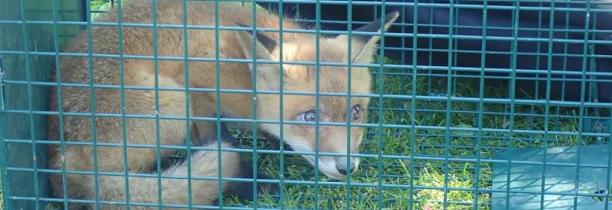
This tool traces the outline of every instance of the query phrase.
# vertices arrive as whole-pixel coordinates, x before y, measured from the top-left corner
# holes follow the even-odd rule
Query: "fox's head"
[[[251,63],[250,68],[256,80],[256,91],[285,91],[282,95],[275,93],[271,94],[259,93],[256,98],[258,120],[285,121],[282,125],[282,137],[296,151],[310,153],[303,155],[313,166],[317,160],[319,170],[331,178],[341,179],[356,169],[360,160],[355,157],[348,158],[348,152],[356,153],[364,135],[364,127],[347,126],[349,122],[353,124],[366,122],[369,97],[352,96],[349,101],[348,94],[366,94],[371,92],[371,74],[367,67],[353,67],[348,71],[348,63],[357,64],[368,64],[372,62],[379,36],[372,33],[386,31],[397,18],[400,13],[394,12],[386,16],[383,25],[379,19],[353,31],[362,32],[370,32],[370,34],[353,33],[350,41],[348,35],[342,35],[331,38],[320,37],[318,54],[314,35],[297,35],[288,40],[283,40],[282,44],[262,34],[256,33],[254,44],[252,36],[245,32],[238,32],[238,38],[244,50],[245,57],[268,63],[257,63],[254,69]],[[261,123],[262,128],[269,133],[281,137],[281,123]],[[307,64],[316,62],[317,53],[321,65]],[[322,152],[315,161],[314,151]],[[317,87],[320,94],[317,100]],[[316,128],[317,120],[321,125]],[[324,153],[336,153],[333,156]]]

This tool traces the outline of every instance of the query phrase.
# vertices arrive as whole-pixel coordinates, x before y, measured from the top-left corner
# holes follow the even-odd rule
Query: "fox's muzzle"
[[[320,157],[318,162],[319,170],[324,173],[328,177],[334,179],[341,180],[345,178],[347,174],[348,175],[356,171],[359,165],[359,158],[354,157],[350,158],[344,157]]]
[[[340,158],[336,158],[336,168],[340,174],[345,175],[347,175],[353,173],[356,169],[358,165],[358,158],[350,158],[350,159],[346,157],[338,157]]]

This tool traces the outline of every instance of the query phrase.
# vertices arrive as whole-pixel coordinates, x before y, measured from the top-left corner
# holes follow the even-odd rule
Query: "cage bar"
[[[132,0],[16,0],[0,0],[0,156],[4,209],[61,209],[71,203],[88,203],[100,207],[110,204],[158,207],[174,206],[162,201],[162,179],[188,180],[186,209],[204,207],[230,209],[505,209],[523,208],[610,209],[612,167],[612,122],[612,23],[612,3],[594,0],[574,1],[499,0],[459,1],[334,0],[294,1],[191,0],[182,2],[181,24],[158,23],[158,14],[152,13],[152,23],[137,23],[121,20],[129,14],[118,12],[118,22],[101,22],[96,19],[111,9],[123,10]],[[207,179],[218,183],[229,182],[253,184],[247,190],[251,201],[217,191],[218,200],[212,207],[193,204],[194,182],[202,179],[191,176],[192,166],[188,166],[189,176],[169,177],[160,173],[168,164],[190,159],[193,151],[203,149],[190,134],[186,136],[184,145],[164,145],[160,143],[161,121],[184,120],[186,133],[193,133],[191,121],[206,121],[215,123],[216,142],[221,143],[223,123],[245,123],[247,128],[231,130],[239,148],[207,148],[218,154],[229,151],[242,154],[253,177],[229,179],[221,172]],[[284,48],[283,34],[300,32],[317,35],[315,61],[300,61],[227,58],[220,55],[222,34],[227,31],[270,32],[278,34],[280,50]],[[126,161],[128,149],[137,148],[156,150],[155,174],[135,174],[127,171],[129,164],[124,161],[121,172],[79,171],[47,168],[46,147],[59,144],[61,149],[77,146],[93,148],[94,165],[98,165],[95,151],[104,148],[121,148]],[[48,174],[62,174],[65,184],[69,173],[94,177],[119,176],[123,185],[130,186],[132,178],[155,178],[157,185],[156,202],[144,204],[132,201],[129,188],[125,188],[125,201],[104,201],[99,193],[91,200],[50,196]],[[281,70],[279,91],[221,88],[221,66],[232,63],[313,66],[316,70],[314,91],[290,91]],[[83,112],[47,110],[50,87],[59,88],[56,97],[61,101],[63,94],[60,87],[91,89],[89,104],[95,104],[95,90],[120,91],[120,107],[126,107],[125,91],[148,91],[155,95],[155,114],[103,113],[93,109]],[[365,34],[353,30],[394,10],[402,14],[389,31],[378,33],[382,37],[373,63],[329,62],[320,59],[321,38],[341,34],[351,37]],[[315,127],[315,147],[321,146],[322,127],[363,127],[367,130],[360,151],[344,154],[296,151],[286,144],[288,136],[284,128],[295,125]],[[47,138],[46,118],[56,115],[61,123],[67,117],[121,118],[123,138],[117,143],[96,142],[96,122],[92,119],[93,140],[74,142]],[[123,40],[125,28],[149,30],[153,33],[153,53],[142,55],[126,54],[123,41],[118,43],[120,54],[94,52],[92,27],[113,28]],[[287,100],[280,96],[279,120],[258,120],[256,95],[314,96],[316,122],[305,122],[286,118]],[[363,66],[369,69],[373,78],[372,93],[335,93],[321,90],[321,68],[344,67],[349,75]],[[190,61],[215,63],[215,87],[158,87],[163,62],[181,62],[185,84],[192,80]],[[220,4],[236,4],[251,10],[253,19],[270,12],[279,14],[278,21],[288,18],[309,27],[295,29],[282,25],[270,29],[254,23],[248,26],[223,26],[218,17]],[[341,97],[346,102],[344,118],[351,119],[351,99],[366,97],[371,99],[367,122],[320,122],[325,108],[319,105],[325,97]],[[320,163],[307,164],[300,155],[320,157],[348,157],[360,157],[362,165],[345,180],[332,180],[316,169]],[[154,87],[125,85],[125,60],[148,60],[154,62]],[[53,80],[51,75],[62,76],[60,57],[87,58],[88,83],[71,83]],[[126,137],[128,120],[155,120],[157,141],[154,145],[131,144]],[[221,95],[248,94],[253,96],[252,116],[243,119],[223,115]],[[216,54],[208,57],[190,57],[189,31],[212,30]],[[97,59],[115,59],[119,61],[120,84],[98,84],[93,79]],[[186,117],[160,115],[160,92],[184,92]],[[190,95],[195,92],[210,93],[216,98],[214,116],[190,116]],[[187,9],[193,1],[209,1],[215,18],[213,25],[190,25]],[[165,43],[157,39],[164,30],[182,30],[182,55],[165,55],[157,49]],[[64,52],[64,47],[81,31],[87,34],[88,52]],[[278,138],[262,135],[258,129],[264,125],[279,125],[281,132]],[[160,158],[163,150],[182,150],[167,160]],[[271,192],[260,189],[264,185],[277,186],[281,191]],[[345,140],[349,149],[352,130],[347,129]],[[353,42],[348,42],[348,58],[352,57]],[[155,9],[163,0],[147,1]],[[94,191],[99,192],[99,181],[94,181]],[[348,79],[348,87],[361,85]],[[252,77],[252,86],[262,82]],[[221,159],[210,164],[222,165]]]

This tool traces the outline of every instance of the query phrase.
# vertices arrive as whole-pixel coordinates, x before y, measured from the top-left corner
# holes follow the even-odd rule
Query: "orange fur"
[[[124,159],[124,146],[97,146],[97,167],[94,168],[92,145],[66,145],[64,154],[58,144],[50,147],[49,165],[55,169],[77,170],[124,173],[126,169],[131,173],[151,173],[155,168],[157,158],[157,139],[162,146],[183,144],[188,134],[186,128],[195,122],[199,135],[193,140],[211,139],[216,136],[214,122],[167,119],[141,118],[128,118],[124,121],[119,117],[97,116],[95,122],[95,144],[110,143],[138,145],[127,149],[127,160]],[[251,43],[237,32],[224,30],[219,32],[219,52],[215,47],[215,31],[203,29],[188,29],[187,49],[184,48],[184,28],[158,28],[156,40],[150,27],[123,26],[120,34],[116,26],[91,26],[92,44],[88,46],[88,32],[81,33],[65,51],[87,53],[90,47],[92,53],[154,56],[155,50],[158,57],[223,58],[250,58]],[[160,88],[216,88],[216,62],[190,61],[188,73],[182,60],[125,58],[122,73],[119,59],[94,57],[90,66],[87,57],[61,57],[62,74],[57,80],[67,83],[89,84],[90,80],[95,84],[136,86],[152,88],[156,85]],[[124,90],[125,105],[120,104],[122,92],[118,89],[97,88],[91,94],[89,87],[61,87],[62,100],[58,101],[55,88],[52,95],[51,110],[57,110],[59,105],[65,113],[82,113],[139,115],[186,118],[215,116],[216,93],[190,91],[188,109],[184,91],[158,90]],[[347,153],[347,149],[356,152],[363,134],[363,128],[351,128],[351,136],[346,136],[346,126],[320,126],[320,148],[315,148],[314,127],[303,125],[284,125],[284,140],[295,149],[300,150]],[[368,69],[353,67],[350,75],[345,67],[321,66],[319,73],[320,92],[347,93],[370,93],[371,77]],[[200,152],[191,162],[192,176],[216,176],[220,169],[226,178],[236,176],[239,170],[236,153],[223,152],[221,166],[217,166],[217,152]],[[63,197],[65,193],[69,199],[94,199],[94,175],[67,174],[65,183],[61,174],[52,174],[51,181],[54,196]],[[315,38],[313,34],[285,32],[283,36],[283,61],[316,61]],[[252,90],[252,75],[248,64],[222,62],[219,66],[220,88]],[[284,65],[284,90],[289,91],[302,91],[315,92],[316,66]],[[65,115],[63,119],[63,140],[70,142],[93,143],[92,116]],[[247,119],[252,118],[252,94],[222,93],[220,97],[221,110],[225,115]],[[340,36],[336,38],[321,38],[319,53],[321,62],[349,62],[347,37]],[[218,23],[224,26],[252,25],[252,9],[238,4],[219,4]],[[99,200],[121,202],[126,200],[124,178],[115,176],[98,176]],[[130,202],[157,202],[157,179],[130,177]],[[346,96],[321,96],[321,120],[329,122],[346,122]],[[133,0],[123,6],[122,23],[152,24],[151,1]],[[191,2],[187,3],[187,25],[214,26],[214,3]],[[158,0],[156,15],[158,24],[183,24],[183,1]],[[283,95],[283,116],[285,120],[295,120],[299,114],[314,108],[314,96]],[[257,119],[280,120],[280,95],[257,94]],[[164,179],[162,183],[163,203],[187,204],[187,184],[179,180]],[[257,90],[279,88],[280,71],[277,64],[258,64]],[[197,204],[208,204],[215,199],[218,186],[216,181],[193,181],[192,203]],[[278,16],[260,11],[255,19],[257,27],[278,28]],[[365,53],[354,53],[357,62],[371,62],[376,39],[363,45]],[[320,157],[321,170],[330,177],[341,178],[341,174],[329,168],[331,164],[336,164],[334,157]],[[49,139],[60,139],[59,117],[51,116],[49,120]],[[360,104],[363,108],[359,122],[365,122],[369,98],[353,97],[350,105]],[[187,176],[185,163],[167,169],[162,173]],[[280,126],[272,124],[260,124],[262,130],[278,136]],[[99,22],[117,22],[119,18],[115,10],[100,18]],[[267,53],[269,59],[278,61],[281,53],[279,48]],[[300,28],[297,24],[284,19],[283,28]],[[175,151],[162,148],[160,158],[166,157]],[[265,36],[278,41],[278,33],[266,32]],[[104,205],[104,209],[124,209],[121,205],[109,206]],[[185,73],[189,74],[189,84],[185,80]],[[348,88],[349,75],[353,85]],[[312,164],[313,157],[305,156]],[[63,193],[64,184],[69,191]],[[95,104],[90,104],[92,94]],[[123,84],[119,77],[124,74]],[[120,41],[124,51],[119,50]],[[93,76],[88,70],[93,67]],[[347,148],[347,139],[352,147]]]

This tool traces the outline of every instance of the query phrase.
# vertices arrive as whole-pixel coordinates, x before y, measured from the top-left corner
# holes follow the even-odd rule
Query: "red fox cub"
[[[64,140],[63,146],[53,145],[50,150],[49,164],[51,168],[67,172],[50,174],[53,196],[71,199],[70,208],[94,207],[92,200],[98,199],[97,206],[103,209],[124,209],[128,202],[132,209],[154,207],[160,203],[166,207],[187,207],[190,201],[193,205],[207,205],[217,199],[218,186],[217,176],[236,177],[241,170],[238,154],[226,151],[195,151],[187,161],[170,167],[157,174],[157,161],[172,154],[177,146],[184,145],[188,127],[194,125],[194,139],[216,140],[216,124],[212,121],[185,119],[189,117],[214,117],[217,110],[215,89],[219,77],[219,88],[265,91],[278,91],[282,83],[283,91],[309,92],[313,95],[282,95],[283,109],[280,109],[280,94],[223,93],[219,95],[220,110],[224,116],[246,119],[253,118],[252,103],[256,102],[256,120],[279,121],[281,117],[286,121],[314,122],[316,118],[315,90],[318,73],[320,93],[370,94],[371,75],[367,68],[354,66],[350,72],[343,66],[320,66],[318,72],[315,65],[299,65],[294,62],[314,62],[316,58],[316,34],[284,32],[281,40],[278,32],[258,32],[254,34],[235,30],[219,30],[218,52],[213,27],[217,21],[220,26],[252,26],[255,21],[257,28],[280,28],[279,16],[265,12],[258,12],[254,21],[251,7],[233,3],[218,5],[218,15],[213,3],[189,1],[183,11],[183,1],[159,0],[154,4],[144,0],[131,0],[123,6],[120,14],[113,10],[100,18],[99,22],[118,22],[121,16],[121,31],[117,25],[95,25],[78,36],[65,50],[95,56],[66,56],[61,58],[61,74],[55,76],[58,81],[71,84],[52,91],[51,109],[66,113],[49,119],[49,138]],[[363,128],[353,127],[347,137],[347,126],[319,125],[319,142],[316,148],[315,124],[283,124],[284,141],[296,151],[346,154],[357,151],[364,133]],[[379,36],[355,33],[350,41],[347,35],[319,38],[319,54],[320,63],[371,63]],[[366,121],[366,110],[370,99],[363,97],[353,97],[349,103],[346,96],[320,96],[319,121],[324,122],[357,123]],[[318,162],[318,169],[329,177],[339,179],[358,168],[358,159],[352,158],[303,155],[313,165]],[[379,32],[386,30],[399,14],[395,12],[386,16],[384,22],[377,20],[356,30],[362,32]],[[277,137],[281,134],[280,124],[266,124],[258,123],[262,131]],[[247,59],[251,62],[215,62],[216,56],[220,58]],[[300,29],[297,24],[288,20],[282,20],[283,29]],[[252,59],[269,62],[253,66]],[[201,89],[190,91],[186,98],[185,87]],[[216,150],[220,146],[215,143],[205,143]],[[295,63],[280,66],[279,61]],[[229,143],[221,143],[220,147],[231,147]],[[81,199],[81,204],[73,204],[74,199]],[[142,24],[158,24],[155,30],[149,25]],[[187,28],[183,27],[186,12]],[[190,181],[183,177],[192,176]]]

